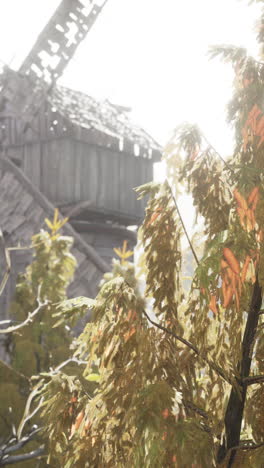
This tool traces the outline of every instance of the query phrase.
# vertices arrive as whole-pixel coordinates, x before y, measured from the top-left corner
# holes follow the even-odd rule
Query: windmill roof
[[[95,130],[108,136],[116,139],[129,141],[132,144],[148,150],[160,153],[161,147],[154,138],[139,126],[133,123],[128,114],[131,109],[111,103],[107,100],[98,100],[84,93],[61,86],[56,85],[51,91],[49,95],[49,100],[54,109],[73,123],[87,130]]]

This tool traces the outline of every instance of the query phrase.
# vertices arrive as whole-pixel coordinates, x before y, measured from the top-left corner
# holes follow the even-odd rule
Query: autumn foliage
[[[143,252],[137,268],[127,261],[132,252],[126,252],[126,245],[116,250],[121,260],[113,262],[113,271],[105,276],[95,300],[80,298],[63,301],[56,305],[56,316],[61,321],[78,317],[85,307],[90,309],[91,319],[71,348],[76,364],[68,371],[63,368],[56,372],[40,376],[43,430],[47,440],[48,462],[64,468],[160,467],[191,468],[262,468],[264,461],[264,328],[262,302],[264,282],[264,99],[264,63],[248,56],[245,50],[231,47],[214,47],[211,54],[220,56],[233,65],[235,77],[233,97],[227,114],[235,129],[235,146],[233,156],[223,159],[197,126],[185,124],[177,129],[164,151],[164,160],[167,165],[168,175],[164,183],[150,183],[136,189],[139,197],[148,197],[145,217],[139,231],[139,241]],[[203,220],[203,230],[191,238],[184,225],[177,197],[178,189],[183,189],[192,195],[198,218]],[[191,283],[186,283],[186,262],[192,277]],[[188,242],[187,252],[182,250],[183,236]],[[263,27],[258,34],[258,41],[264,42]]]

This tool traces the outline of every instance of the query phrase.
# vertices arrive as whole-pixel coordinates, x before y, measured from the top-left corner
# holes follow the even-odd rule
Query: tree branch
[[[17,437],[11,438],[4,446],[0,447],[0,466],[6,466],[6,465],[18,463],[22,461],[38,457],[44,453],[44,445],[35,450],[25,454],[9,455],[19,450],[32,440],[37,433],[42,429],[37,427],[37,428],[33,430],[28,434],[22,437],[19,441]]]
[[[249,445],[250,446],[245,445],[241,445],[237,447],[236,448],[236,449],[245,450],[254,450],[259,448],[263,446],[264,446],[264,442],[261,442],[261,443]]]
[[[201,416],[205,419],[208,420],[208,415],[206,411],[201,408],[197,407],[194,403],[188,400],[184,399],[182,399],[182,402],[185,407],[193,411]]]
[[[29,312],[27,317],[24,321],[19,323],[18,325],[14,325],[4,329],[0,329],[0,334],[4,334],[11,333],[18,330],[32,322],[34,317],[40,312],[40,310],[47,306],[49,303],[49,301],[47,300],[42,303],[41,303],[39,299],[38,300],[38,306],[33,312]],[[5,324],[7,322],[5,321],[1,322],[0,321],[0,326]]]
[[[42,405],[43,401],[43,398],[41,398],[38,404],[34,410],[30,412],[31,406],[31,404],[33,400],[37,395],[39,391],[40,385],[40,383],[30,394],[27,400],[23,416],[21,420],[17,431],[17,435],[18,439],[20,439],[22,435],[22,433],[26,423],[37,413]]]
[[[226,168],[232,172],[234,175],[234,171],[233,169],[225,160],[221,155],[208,140],[204,134],[202,132],[202,136],[207,145],[209,146],[222,162]],[[227,182],[228,184],[228,181]]]
[[[37,428],[31,432],[27,435],[23,437],[22,437],[18,442],[16,438],[11,439],[10,444],[12,441],[16,442],[14,445],[6,446],[6,448],[0,450],[4,455],[12,453],[24,447],[24,445],[25,445],[32,440],[37,433],[40,432],[41,428]]]
[[[243,379],[243,383],[244,383],[248,386],[254,384],[259,384],[264,383],[264,375],[257,375],[253,376],[250,376]]]
[[[183,344],[190,348],[195,354],[199,354],[199,349],[187,340],[181,337],[165,327],[156,322],[152,320],[144,309],[143,308],[143,313],[150,323],[154,326],[165,332],[165,333],[169,334],[179,341]]]
[[[232,386],[233,384],[231,380],[228,376],[226,376],[222,369],[216,364],[212,362],[205,356],[201,353],[197,347],[187,340],[181,337],[165,327],[156,322],[152,320],[144,309],[143,308],[143,313],[150,323],[154,326],[158,328],[168,334],[169,334],[186,346],[190,349],[197,355],[201,357],[208,365],[212,370],[213,370],[229,384]]]
[[[3,293],[11,271],[11,262],[10,251],[25,250],[29,250],[33,248],[31,246],[17,247],[5,247],[5,243],[3,234],[1,228],[0,230],[0,244],[2,244],[2,248],[4,252],[6,267],[6,269],[1,282],[0,285],[0,295]]]
[[[237,447],[230,448],[226,454],[226,462],[229,463],[230,463],[233,451],[243,450],[245,451],[254,450],[260,448],[263,446],[264,446],[264,442],[258,443],[260,444],[255,444],[251,442],[246,442],[252,444],[250,445],[242,444],[235,446]],[[228,456],[230,457],[228,460]]]
[[[225,458],[227,453],[231,450],[231,454],[228,463],[227,468],[231,468],[235,460],[237,448],[239,446],[242,422],[247,391],[247,383],[244,381],[249,377],[254,344],[258,323],[260,310],[262,302],[262,291],[257,279],[254,285],[251,302],[242,343],[242,358],[238,366],[240,377],[238,381],[241,385],[241,392],[239,392],[234,388],[231,389],[230,395],[227,406],[225,417],[225,421],[226,443],[221,444],[218,452],[217,459],[218,463],[221,463]]]
[[[170,190],[172,198],[174,203],[181,223],[190,248],[192,252],[194,258],[197,264],[198,265],[199,265],[199,261],[193,246],[191,240],[189,236],[186,228],[182,217],[177,203],[176,198],[173,193],[172,189],[167,179],[166,180],[166,181]]]
[[[9,456],[7,455],[0,459],[0,466],[5,466],[9,465],[14,464],[28,460],[39,457],[45,453],[45,451],[44,447],[40,447],[40,448],[25,454]]]

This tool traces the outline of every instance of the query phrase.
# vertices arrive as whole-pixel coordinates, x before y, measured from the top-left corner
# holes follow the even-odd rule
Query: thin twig
[[[17,437],[19,441],[26,423],[37,413],[42,405],[43,401],[43,398],[41,398],[38,404],[35,409],[31,412],[30,411],[31,404],[33,400],[37,395],[39,392],[40,385],[38,385],[30,394],[27,400],[23,416],[19,425],[17,432]]]
[[[22,322],[17,325],[11,326],[7,328],[3,329],[0,329],[0,334],[4,334],[11,333],[18,330],[32,322],[34,318],[40,311],[42,309],[48,305],[49,303],[49,301],[47,300],[42,303],[40,301],[39,304],[37,308],[32,312],[29,312],[27,318]],[[0,326],[4,324],[6,322],[4,321],[2,322],[0,322]]]
[[[172,198],[176,208],[178,215],[184,231],[186,237],[191,250],[197,265],[199,265],[199,261],[193,246],[191,240],[189,236],[185,225],[182,217],[177,203],[176,198],[173,193],[172,189],[167,179],[166,181],[167,183],[171,193]]]
[[[5,257],[6,269],[0,285],[0,295],[3,293],[11,271],[11,260],[10,253],[11,251],[28,250],[32,250],[33,246],[25,246],[9,247],[5,247],[5,243],[3,234],[1,228],[0,230],[0,243],[2,243],[2,245]]]
[[[76,357],[72,357],[60,364],[54,369],[51,368],[51,375],[55,375],[57,373],[64,367],[70,363],[73,362],[78,364],[79,365],[87,365],[87,362],[82,360],[78,360]]]
[[[212,362],[205,356],[201,353],[197,347],[187,340],[181,337],[165,327],[156,322],[152,320],[144,309],[143,308],[143,313],[150,323],[154,326],[165,332],[165,333],[169,334],[186,346],[199,356],[207,363],[209,367],[213,370],[228,383],[233,386],[231,379],[225,375],[225,374],[221,368],[216,364]]]
[[[143,313],[150,323],[154,326],[158,328],[168,334],[169,334],[179,341],[183,344],[190,348],[194,353],[199,355],[200,354],[198,348],[187,340],[181,337],[165,327],[156,322],[152,320],[144,309],[143,308]]]
[[[208,420],[209,418],[207,412],[201,408],[197,407],[194,403],[188,400],[182,399],[182,402],[185,407],[193,411],[201,416],[205,419]]]
[[[222,162],[226,168],[228,168],[234,175],[234,171],[233,169],[225,160],[221,155],[215,148],[208,140],[204,134],[202,132],[202,136],[205,141],[207,144],[213,151],[218,157]]]

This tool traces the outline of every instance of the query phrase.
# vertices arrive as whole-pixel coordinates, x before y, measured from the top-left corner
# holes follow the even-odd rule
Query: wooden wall
[[[142,217],[144,213],[145,200],[138,201],[133,188],[152,180],[153,174],[153,160],[104,148],[68,138],[59,138],[50,141],[24,144],[22,167],[26,174],[39,189],[55,204],[70,203],[90,200],[94,206],[138,218]]]

